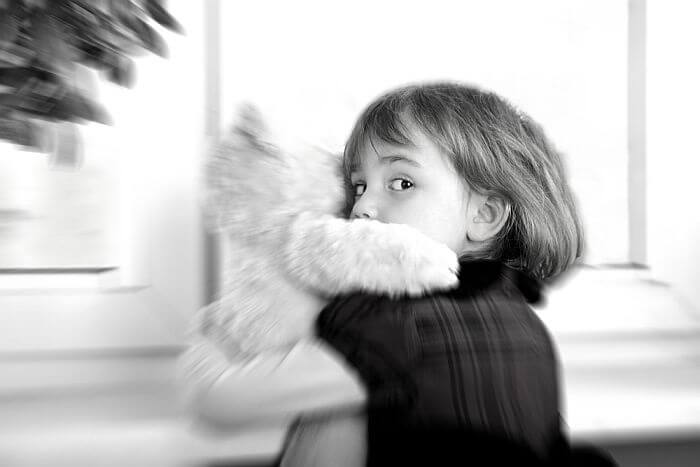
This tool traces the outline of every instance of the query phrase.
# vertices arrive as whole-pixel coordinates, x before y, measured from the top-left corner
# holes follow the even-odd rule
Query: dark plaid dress
[[[419,299],[391,299],[381,296],[357,294],[336,299],[323,310],[318,320],[318,334],[343,355],[359,373],[368,391],[368,465],[538,465],[554,458],[564,447],[559,409],[560,397],[557,356],[549,333],[528,304],[539,300],[539,285],[520,273],[497,262],[473,261],[461,263],[460,286],[453,291],[433,294]]]

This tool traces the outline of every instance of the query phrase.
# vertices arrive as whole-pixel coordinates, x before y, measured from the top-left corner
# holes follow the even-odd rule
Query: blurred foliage
[[[167,12],[163,0],[0,0],[0,138],[31,149],[46,152],[79,150],[79,123],[87,121],[109,124],[110,120],[108,113],[91,95],[90,74],[80,73],[79,64],[99,70],[102,77],[120,86],[133,87],[135,76],[133,57],[151,52],[165,58],[168,52],[165,41],[156,30],[156,25],[183,34],[183,27]],[[56,139],[67,138],[76,144],[71,144]]]

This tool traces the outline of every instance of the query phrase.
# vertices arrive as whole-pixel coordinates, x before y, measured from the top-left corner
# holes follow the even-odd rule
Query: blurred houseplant
[[[129,87],[133,85],[135,72],[132,57],[151,52],[163,57],[167,56],[167,46],[155,28],[155,24],[178,33],[183,33],[182,27],[165,9],[164,0],[0,0],[0,138],[23,147],[53,154],[54,159],[77,160],[80,143],[79,123],[91,121],[107,124],[110,120],[108,114],[96,100],[92,74],[84,72],[86,66],[97,69],[104,78],[119,85]]]

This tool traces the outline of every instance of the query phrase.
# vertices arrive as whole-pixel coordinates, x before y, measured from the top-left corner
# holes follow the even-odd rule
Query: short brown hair
[[[468,256],[499,260],[540,280],[552,279],[567,269],[583,251],[583,235],[573,196],[566,179],[560,155],[537,123],[496,94],[458,83],[440,82],[405,86],[391,91],[379,97],[364,110],[352,131],[344,151],[343,165],[346,182],[350,193],[350,174],[358,164],[363,145],[377,140],[399,145],[410,144],[407,118],[433,140],[449,159],[460,176],[476,191],[502,197],[510,206],[510,216],[505,226],[485,251],[473,252]],[[348,196],[348,204],[352,203],[353,196]]]

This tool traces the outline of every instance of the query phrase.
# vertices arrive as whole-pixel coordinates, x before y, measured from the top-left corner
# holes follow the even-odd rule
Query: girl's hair
[[[405,86],[382,95],[363,112],[353,129],[345,148],[343,166],[348,192],[348,208],[352,207],[350,174],[359,164],[363,147],[378,140],[397,145],[411,144],[408,124],[413,123],[436,143],[449,158],[457,172],[471,188],[485,195],[498,195],[510,205],[509,219],[499,233],[483,250],[463,255],[468,257],[499,260],[540,280],[552,279],[567,269],[582,253],[583,243],[582,229],[559,155],[538,124],[496,94],[458,83],[443,82]]]

